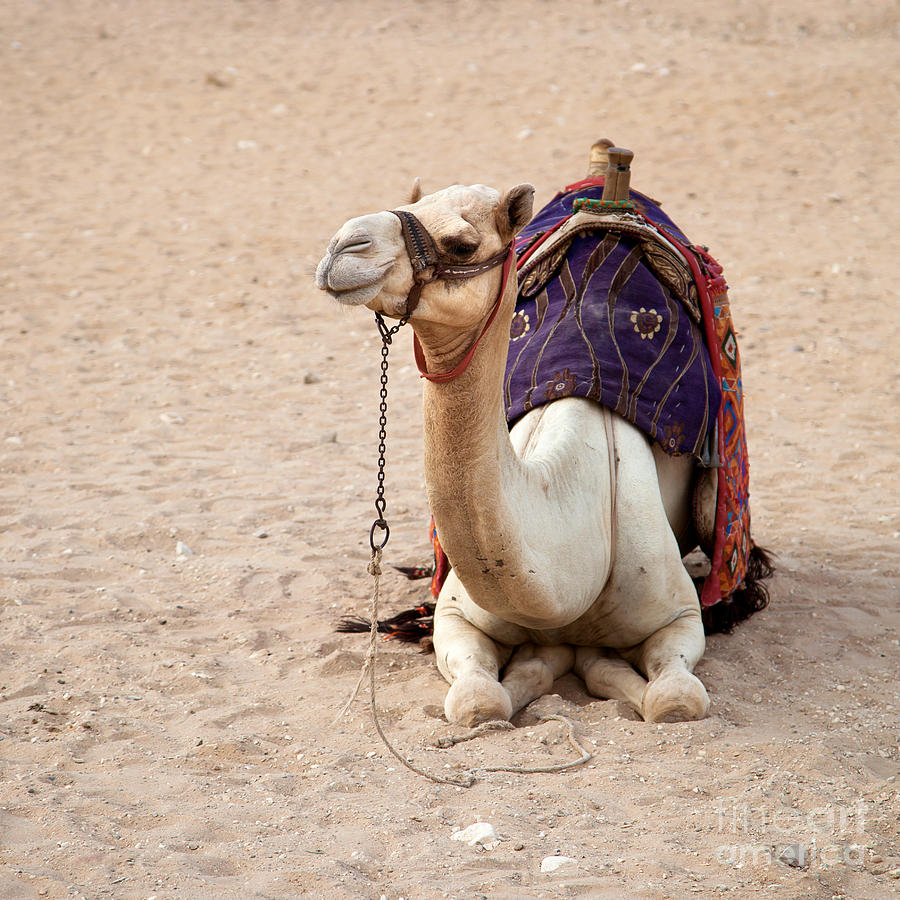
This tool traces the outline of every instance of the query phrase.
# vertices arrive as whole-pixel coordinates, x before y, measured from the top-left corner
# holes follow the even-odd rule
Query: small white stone
[[[499,836],[492,824],[485,822],[477,822],[462,830],[456,832],[451,835],[451,839],[465,843],[470,846],[491,850],[499,843]]]
[[[543,859],[541,863],[541,873],[551,873],[568,863],[573,863],[577,861],[572,858],[564,856],[550,856]]]
[[[789,866],[797,868],[806,868],[808,865],[808,850],[802,845],[798,844],[794,844],[783,848],[777,859]]]
[[[183,557],[189,557],[193,555],[193,552],[189,546],[182,541],[178,541],[176,544],[176,555]]]
[[[162,413],[159,417],[161,421],[167,424],[179,425],[184,423],[184,419],[181,415],[173,413]]]

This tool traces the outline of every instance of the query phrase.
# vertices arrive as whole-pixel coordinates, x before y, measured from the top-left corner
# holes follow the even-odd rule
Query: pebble
[[[193,552],[189,546],[182,541],[178,541],[176,544],[176,553],[179,557],[183,557],[187,558],[193,555]]]
[[[544,858],[541,863],[541,873],[551,873],[568,863],[573,863],[577,861],[572,858],[564,856],[550,856]]]
[[[318,375],[312,372],[306,372],[303,377],[303,383],[308,385],[313,384],[319,383],[321,379]]]
[[[253,536],[260,539],[266,539],[269,535],[268,531],[264,528],[256,531]]]
[[[450,839],[465,843],[469,846],[491,851],[499,842],[499,835],[492,824],[485,822],[477,822],[464,829],[453,833]]]
[[[231,88],[234,84],[233,72],[227,71],[213,71],[206,74],[205,80],[206,84],[220,88]]]
[[[185,420],[181,415],[173,413],[161,413],[159,417],[161,421],[167,424],[179,425],[184,424]]]
[[[799,868],[806,868],[808,864],[808,854],[807,849],[802,845],[796,844],[786,846],[778,856],[778,860],[789,866]]]

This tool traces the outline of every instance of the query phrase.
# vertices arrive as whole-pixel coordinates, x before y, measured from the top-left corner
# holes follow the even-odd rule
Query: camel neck
[[[425,382],[424,393],[425,466],[429,500],[441,543],[467,589],[488,609],[500,615],[522,614],[521,589],[533,564],[525,555],[519,502],[527,473],[510,440],[502,397],[502,388],[516,288],[515,278],[510,278],[502,295],[496,320],[484,336],[468,367],[454,380],[444,383]],[[468,346],[471,336],[468,332],[456,343],[461,348]],[[516,594],[516,606],[510,598]]]
[[[536,417],[526,417],[512,441],[507,425],[502,391],[516,291],[515,280],[510,278],[495,321],[465,371],[454,381],[424,384],[425,469],[429,500],[441,544],[468,594],[483,609],[508,622],[538,629],[559,627],[575,620],[592,606],[608,578],[611,564],[611,469],[573,465],[586,451],[584,430],[592,427],[590,453],[605,452],[608,436],[596,433],[597,417],[591,405],[566,406],[563,412],[546,412],[557,404],[546,405]],[[559,543],[551,533],[564,521],[573,541],[560,558]],[[456,352],[447,351],[445,363],[458,362],[469,345],[470,333],[458,339]],[[578,568],[577,547],[589,545],[595,565]],[[429,346],[427,329],[416,328],[426,353],[437,360],[437,345]],[[585,508],[584,496],[593,497],[596,502]],[[568,605],[557,602],[565,593]],[[445,349],[453,344],[446,341],[439,346]],[[553,424],[543,425],[549,415]],[[481,323],[472,327],[477,335]]]

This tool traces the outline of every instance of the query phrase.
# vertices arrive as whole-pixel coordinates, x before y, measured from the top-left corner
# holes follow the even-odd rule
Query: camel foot
[[[706,716],[710,703],[705,687],[697,677],[683,669],[677,669],[662,673],[649,684],[644,693],[641,706],[641,713],[645,721],[657,723],[697,720]]]
[[[509,721],[513,712],[511,699],[508,693],[497,680],[484,673],[469,673],[457,679],[451,686],[446,697],[444,707],[446,717],[451,723],[469,727],[473,727],[486,721],[499,720]]]

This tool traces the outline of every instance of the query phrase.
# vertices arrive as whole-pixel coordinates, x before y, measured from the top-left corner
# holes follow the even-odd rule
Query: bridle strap
[[[425,283],[434,279],[434,273],[428,271],[434,269],[438,266],[439,258],[439,252],[436,244],[431,236],[414,214],[403,210],[390,211],[399,218],[404,241],[413,271],[414,281]]]
[[[497,315],[515,259],[515,250],[512,242],[488,259],[473,264],[455,264],[447,260],[430,234],[414,214],[406,210],[390,210],[400,221],[402,235],[413,272],[413,285],[407,297],[404,319],[409,318],[417,306],[424,286],[438,279],[459,280],[472,278],[487,272],[501,264],[504,266],[499,293],[492,310],[479,335],[459,364],[450,371],[439,373],[428,373],[422,349],[418,338],[414,336],[414,352],[417,365],[421,376],[433,382],[444,383],[454,380],[466,370],[479,343]]]
[[[417,307],[423,287],[427,284],[439,279],[460,280],[475,277],[486,272],[503,263],[507,258],[509,246],[483,261],[470,264],[456,264],[448,261],[439,249],[431,235],[414,214],[405,210],[390,210],[400,221],[402,234],[413,273],[413,286],[408,295],[405,314],[409,316]]]
[[[504,264],[499,292],[490,314],[477,338],[459,363],[451,370],[438,373],[431,373],[427,372],[426,364],[420,343],[414,333],[413,339],[415,360],[421,377],[435,383],[447,383],[459,377],[468,367],[481,340],[487,332],[498,313],[508,282],[515,258],[515,249],[511,244],[504,252],[503,258]]]

